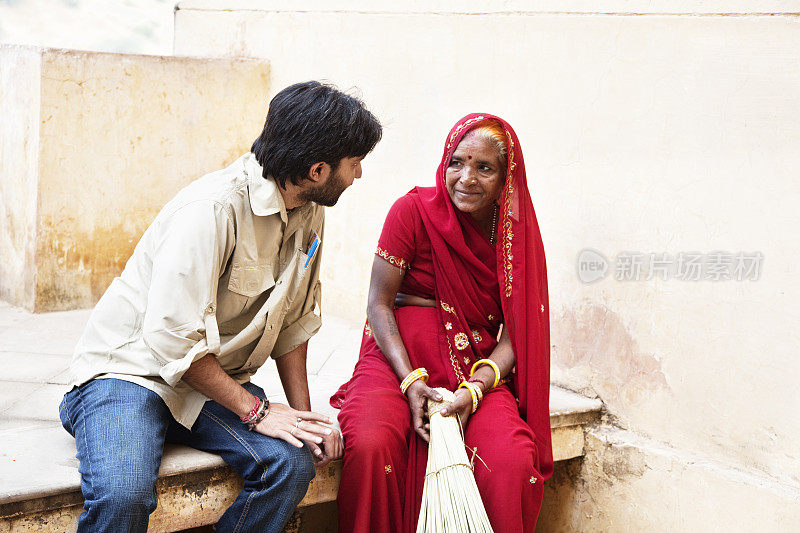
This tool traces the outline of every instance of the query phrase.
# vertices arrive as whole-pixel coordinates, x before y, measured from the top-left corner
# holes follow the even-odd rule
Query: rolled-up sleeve
[[[307,341],[318,332],[321,326],[321,283],[317,278],[311,284],[305,299],[301,305],[291,311],[293,316],[287,316],[282,329],[278,336],[272,352],[272,357],[277,358],[289,352],[296,347]]]
[[[187,204],[170,213],[157,223],[151,242],[152,271],[143,326],[143,339],[155,359],[162,364],[159,374],[169,386],[174,386],[193,362],[209,353],[219,354],[220,340],[216,318],[217,292],[219,277],[234,247],[234,230],[231,218],[223,206],[213,201],[203,200]]]

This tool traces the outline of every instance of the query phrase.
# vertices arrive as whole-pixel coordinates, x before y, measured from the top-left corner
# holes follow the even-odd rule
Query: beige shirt
[[[207,175],[189,185],[164,207],[142,237],[120,276],[115,278],[94,309],[71,360],[71,385],[80,385],[94,378],[119,378],[147,387],[161,396],[178,422],[191,428],[207,398],[180,380],[192,362],[212,352],[224,370],[242,384],[271,356],[276,359],[311,338],[320,328],[321,289],[319,279],[320,245],[310,259],[307,254],[315,236],[322,238],[324,208],[311,202],[288,213],[275,181],[262,178],[262,169],[252,154],[246,154],[227,168]]]

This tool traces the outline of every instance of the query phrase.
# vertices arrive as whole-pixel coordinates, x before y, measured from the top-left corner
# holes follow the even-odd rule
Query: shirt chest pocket
[[[254,298],[270,290],[275,284],[272,267],[270,265],[258,264],[236,263],[232,265],[230,279],[228,285],[228,290],[248,298]]]
[[[308,255],[299,250],[297,255],[289,286],[289,300],[293,301],[298,294],[305,295],[308,283],[309,274],[312,269],[311,263],[308,259]]]

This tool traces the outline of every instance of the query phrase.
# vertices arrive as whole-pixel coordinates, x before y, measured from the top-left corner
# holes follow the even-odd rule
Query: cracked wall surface
[[[698,456],[688,456],[683,452],[614,428],[595,428],[587,432],[586,456],[559,466],[554,476],[545,486],[545,500],[537,530],[545,532],[650,531],[756,531],[773,532],[794,531],[800,520],[800,487],[782,483],[752,469],[738,470],[725,463]]]

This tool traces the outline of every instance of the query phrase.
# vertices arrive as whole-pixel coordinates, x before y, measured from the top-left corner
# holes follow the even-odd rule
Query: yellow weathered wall
[[[619,493],[619,502],[608,511],[607,531],[699,529],[708,523],[694,505],[650,515],[662,485],[686,486],[702,478],[711,507],[733,513],[729,523],[749,524],[753,511],[776,527],[792,525],[786,501],[800,501],[800,423],[796,376],[800,374],[797,291],[800,182],[795,174],[800,162],[800,23],[793,2],[682,2],[655,5],[651,2],[509,2],[489,7],[484,2],[336,3],[276,1],[266,9],[247,2],[182,1],[176,14],[176,52],[270,58],[273,92],[302,79],[327,79],[344,88],[356,85],[385,126],[385,138],[364,164],[364,175],[328,213],[323,272],[326,312],[362,319],[370,265],[383,218],[393,200],[416,184],[431,185],[447,130],[460,116],[473,111],[493,112],[508,119],[519,135],[548,257],[554,381],[603,399],[614,426],[644,437],[619,453],[657,454],[658,446],[674,451],[677,464],[653,461],[645,484],[621,467],[620,478],[581,492],[583,516]],[[581,283],[576,274],[578,252],[589,246],[611,257],[621,252],[762,252],[764,260],[758,281],[616,281],[613,275],[593,285]],[[759,509],[724,504],[727,493],[745,494],[751,489],[759,493]],[[694,478],[690,466],[700,461],[718,465],[711,475]],[[585,462],[606,453],[598,443]]]
[[[32,180],[33,194],[24,198],[38,198],[35,225],[35,260],[23,263],[27,272],[35,277],[35,289],[21,298],[9,294],[11,301],[41,311],[91,307],[123,267],[139,238],[159,210],[182,186],[208,172],[222,168],[247,151],[262,127],[268,101],[269,69],[266,61],[110,54],[46,49],[40,52],[40,97],[34,108],[42,119],[32,136],[38,145],[37,164]],[[3,178],[7,183],[21,184],[22,178],[12,174]],[[4,136],[4,142],[17,146],[20,140]],[[14,282],[3,280],[3,287]]]

